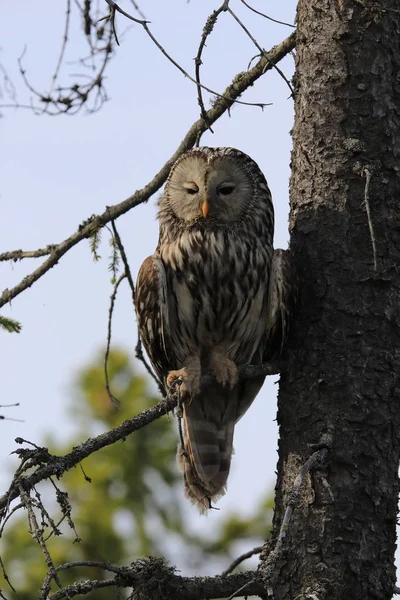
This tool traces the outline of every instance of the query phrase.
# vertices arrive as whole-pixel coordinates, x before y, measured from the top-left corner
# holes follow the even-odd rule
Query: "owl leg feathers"
[[[197,395],[200,391],[200,384],[201,368],[200,357],[193,355],[185,361],[185,367],[178,370],[170,370],[167,377],[167,383],[168,387],[172,387],[177,379],[181,378],[182,382],[181,387],[181,393],[183,398],[188,395],[193,396]]]
[[[238,368],[234,361],[228,358],[225,350],[219,347],[216,347],[212,349],[210,357],[210,369],[215,375],[218,383],[219,383],[223,386],[227,386],[231,388],[235,386],[239,379],[238,372]]]

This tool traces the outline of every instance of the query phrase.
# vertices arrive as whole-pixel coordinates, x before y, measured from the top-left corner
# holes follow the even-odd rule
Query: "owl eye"
[[[197,185],[193,182],[185,184],[184,183],[184,187],[186,190],[190,195],[194,195],[198,193],[199,189]]]
[[[221,184],[218,188],[218,193],[224,195],[224,196],[229,195],[233,192],[235,187],[234,185],[230,183],[225,183],[227,184]]]

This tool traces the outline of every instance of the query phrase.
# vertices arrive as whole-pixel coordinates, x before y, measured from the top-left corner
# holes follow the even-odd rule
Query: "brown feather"
[[[184,473],[185,487],[185,494],[203,513],[207,511],[211,503],[216,501],[225,493],[233,449],[233,435],[236,418],[237,394],[235,390],[229,390],[216,383],[203,391],[191,401],[186,402],[184,406],[183,418],[184,434],[184,449],[178,447],[178,461]]]

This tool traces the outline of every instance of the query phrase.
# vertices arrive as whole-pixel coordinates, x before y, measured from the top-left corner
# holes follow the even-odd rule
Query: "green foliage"
[[[109,259],[109,263],[108,268],[112,275],[111,283],[115,283],[118,275],[120,262],[120,256],[117,239],[112,233],[109,239],[109,244],[111,249],[111,253]]]
[[[13,319],[5,317],[0,315],[0,328],[2,328],[9,332],[19,333],[22,329],[22,324],[19,322]]]
[[[102,233],[100,229],[94,229],[93,233],[91,234],[89,239],[90,249],[93,256],[93,261],[97,261],[101,259],[101,257],[98,253],[98,250],[100,246]]]
[[[248,519],[239,514],[221,515],[221,526],[213,536],[206,530],[204,535],[195,534],[190,525],[191,510],[182,495],[182,477],[176,465],[177,430],[172,416],[161,418],[131,435],[124,441],[120,441],[88,457],[81,466],[66,473],[60,481],[53,482],[61,489],[57,493],[64,507],[63,512],[55,501],[54,486],[47,484],[40,489],[40,498],[57,525],[61,535],[56,535],[49,524],[49,518],[41,512],[39,504],[35,511],[37,519],[43,529],[49,551],[55,566],[70,561],[96,560],[128,565],[135,558],[149,555],[164,556],[174,561],[179,552],[180,568],[187,566],[223,568],[238,554],[261,542],[268,533],[271,511],[271,500],[265,500]],[[127,354],[114,349],[110,354],[108,367],[111,389],[121,403],[118,411],[112,403],[105,388],[103,355],[79,373],[70,408],[71,418],[76,424],[76,434],[66,443],[59,442],[56,429],[44,441],[52,454],[64,454],[85,439],[114,427],[159,401],[149,390],[147,377],[136,374]],[[3,534],[1,557],[8,575],[22,600],[37,600],[47,569],[42,551],[30,532],[25,510],[10,521]],[[86,568],[64,571],[60,577],[63,586],[80,579],[101,579],[109,576],[102,569]],[[97,590],[88,597],[98,600],[111,598],[109,590]],[[12,600],[17,600],[0,574],[0,588]],[[68,525],[68,517],[57,523],[68,510],[69,503],[72,508],[71,515],[73,526]],[[254,543],[238,546],[245,539],[252,539]]]

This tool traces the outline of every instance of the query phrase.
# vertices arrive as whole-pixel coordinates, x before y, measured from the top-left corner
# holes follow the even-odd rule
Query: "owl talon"
[[[174,379],[171,375],[171,379],[170,380],[170,375],[168,375],[167,382],[169,387],[172,388],[179,387],[182,385],[183,381],[183,380],[182,376],[179,376]]]
[[[238,369],[235,363],[230,359],[220,354],[213,354],[211,361],[211,369],[214,373],[218,382],[224,387],[233,388],[237,383],[239,379],[238,373]]]
[[[208,508],[212,510],[216,510],[218,511],[221,509],[212,505],[212,501],[210,497],[208,495],[206,498],[208,502]]]
[[[180,393],[183,396],[188,394],[192,397],[200,392],[200,361],[196,359],[192,359],[187,361],[187,366],[178,370],[173,370],[169,372],[166,381],[169,388],[172,388],[179,385]]]

